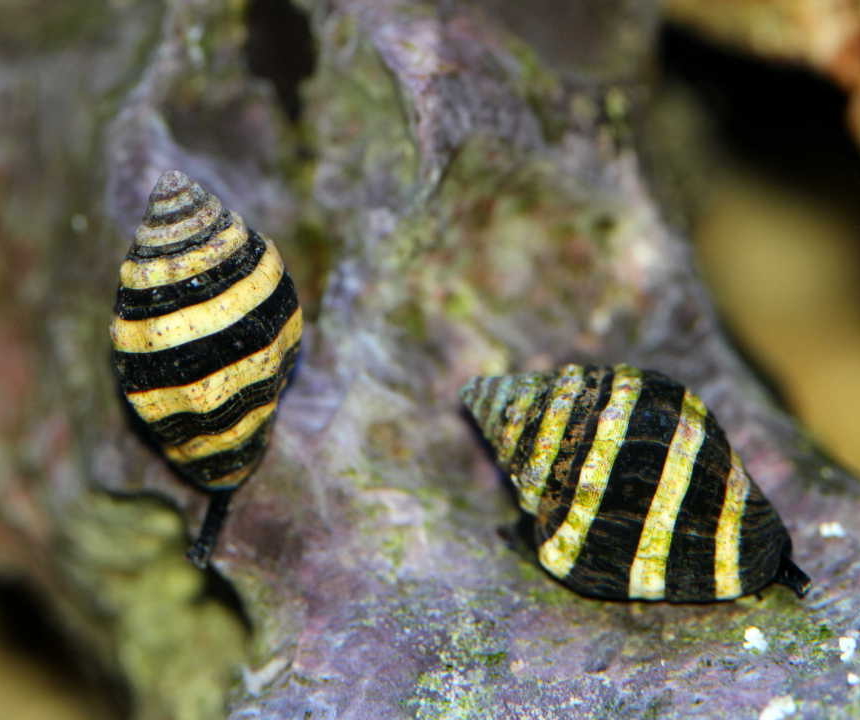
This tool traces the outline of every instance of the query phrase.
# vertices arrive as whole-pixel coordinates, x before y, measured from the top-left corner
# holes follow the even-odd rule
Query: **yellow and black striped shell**
[[[755,592],[775,580],[804,595],[810,580],[791,561],[791,539],[777,514],[748,474],[713,416],[696,395],[662,374],[619,364],[613,367],[580,366],[571,364],[554,371],[471,379],[461,391],[461,398],[495,451],[500,467],[511,476],[522,509],[535,517],[535,532],[539,561],[548,572],[579,593],[603,598],[690,601],[725,600]]]
[[[247,227],[239,215],[224,208],[220,200],[179,171],[164,173],[156,184],[130,250],[120,269],[120,283],[110,332],[114,348],[113,359],[121,391],[157,441],[169,462],[183,478],[206,490],[230,490],[241,484],[253,471],[264,454],[279,394],[298,353],[302,328],[302,315],[292,281],[273,242]]]

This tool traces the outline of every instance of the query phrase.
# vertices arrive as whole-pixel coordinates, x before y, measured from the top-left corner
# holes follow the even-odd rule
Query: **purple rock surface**
[[[57,48],[43,51],[37,75],[75,65],[83,72],[76,92],[52,80],[52,117],[25,101],[0,127],[30,132],[50,150],[43,179],[22,173],[17,219],[33,216],[37,247],[14,234],[9,252],[37,254],[30,288],[16,289],[10,307],[47,322],[45,334],[29,343],[43,359],[23,385],[35,414],[4,433],[4,442],[21,444],[2,492],[3,569],[26,576],[52,598],[71,633],[134,688],[139,717],[211,717],[250,718],[752,718],[793,708],[797,718],[852,717],[860,713],[857,660],[844,651],[860,631],[860,484],[818,454],[791,418],[781,411],[727,342],[692,264],[691,249],[656,202],[634,142],[658,10],[656,4],[606,3],[598,18],[559,28],[548,11],[523,23],[494,3],[345,0],[304,4],[301,17],[314,41],[314,71],[300,86],[301,120],[290,124],[269,79],[249,74],[243,48],[263,30],[248,26],[230,3],[187,0],[156,11],[142,3],[118,4]],[[802,602],[781,586],[731,603],[697,605],[602,602],[577,596],[551,579],[511,537],[518,515],[511,490],[459,405],[457,390],[472,375],[550,368],[565,362],[627,362],[669,373],[702,395],[793,534],[796,561],[813,577],[813,588]],[[198,575],[181,561],[184,541],[171,512],[137,516],[138,493],[165,496],[199,524],[205,498],[182,486],[126,426],[109,375],[106,330],[117,269],[158,173],[181,168],[279,243],[303,301],[306,324],[302,356],[281,404],[271,447],[257,475],[239,492],[212,563],[236,591],[254,632],[245,656],[216,661],[219,624],[170,635],[172,597],[188,623],[200,623]],[[40,187],[67,194],[40,217]],[[23,154],[3,145],[9,178],[23,166]],[[220,662],[229,668],[200,685],[195,670]],[[291,45],[270,41],[287,69]],[[150,577],[130,590],[120,578]],[[287,21],[272,10],[269,31]],[[611,56],[611,74],[594,63]]]

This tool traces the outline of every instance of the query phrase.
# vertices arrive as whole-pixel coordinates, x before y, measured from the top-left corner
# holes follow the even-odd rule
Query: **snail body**
[[[801,597],[808,589],[809,579],[791,560],[792,542],[780,518],[748,474],[713,415],[695,394],[662,374],[625,365],[608,367],[570,365],[552,372],[472,378],[461,391],[461,398],[496,453],[499,466],[512,478],[522,510],[535,517],[535,541],[540,563],[548,572],[579,593],[609,599],[637,599],[691,602],[726,600],[756,592],[773,581],[787,585]]]
[[[162,174],[150,196],[146,212],[120,272],[120,281],[110,333],[113,345],[113,362],[121,392],[157,443],[168,462],[183,479],[213,495],[201,535],[188,554],[195,563],[205,566],[232,493],[254,472],[265,452],[277,403],[300,346],[302,315],[293,284],[273,241],[247,227],[241,216],[224,208],[220,200],[179,171]]]

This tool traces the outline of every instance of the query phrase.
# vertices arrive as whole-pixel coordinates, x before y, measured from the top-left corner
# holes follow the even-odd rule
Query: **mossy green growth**
[[[387,314],[387,318],[395,327],[399,328],[407,334],[412,340],[419,341],[425,340],[427,334],[425,313],[423,307],[414,300],[406,299]]]
[[[672,642],[691,645],[720,643],[735,646],[739,652],[748,652],[744,647],[746,629],[752,626],[760,629],[768,645],[763,654],[791,655],[806,664],[811,669],[820,668],[833,658],[833,639],[837,633],[828,625],[817,621],[789,590],[778,586],[772,586],[763,590],[762,599],[752,596],[746,596],[730,603],[717,603],[713,605],[713,611],[684,623],[677,624],[673,629]]]
[[[561,99],[565,90],[558,75],[549,70],[532,47],[516,38],[510,37],[506,45],[514,60],[515,74],[513,78],[513,84],[521,96],[525,98],[540,121],[544,138],[550,142],[558,142],[567,128],[567,117]]]
[[[494,706],[494,680],[509,672],[507,666],[507,649],[499,646],[494,625],[490,620],[478,616],[469,609],[470,600],[464,597],[464,606],[445,618],[444,627],[448,628],[448,635],[438,652],[435,665],[418,676],[412,696],[404,703],[419,720],[469,720],[487,717],[487,709]],[[486,601],[473,599],[474,604],[481,606]]]
[[[235,3],[212,3],[198,7],[175,3],[171,9],[175,33],[185,60],[183,72],[174,74],[170,91],[171,102],[166,106],[167,111],[181,109],[196,111],[197,108],[222,101],[224,87],[235,87],[246,81],[247,71],[244,63],[235,62],[235,58],[241,53],[241,46],[246,37],[244,9]],[[193,135],[185,139],[193,141],[197,138]]]
[[[618,265],[623,263],[636,227],[632,218],[625,217],[621,208],[616,208],[559,178],[558,169],[542,157],[522,157],[509,148],[504,154],[493,140],[483,139],[467,143],[452,164],[437,197],[432,202],[442,229],[438,252],[445,259],[443,275],[429,262],[423,272],[437,281],[415,283],[427,293],[419,299],[423,308],[443,300],[466,321],[477,315],[533,313],[549,336],[563,332],[573,339],[580,330],[604,327],[613,315],[637,309],[641,298],[619,280]]]
[[[519,563],[520,572],[528,584],[527,596],[534,604],[547,607],[564,607],[576,602],[577,595],[549,577],[547,572],[538,565],[536,559],[534,563],[523,560]]]
[[[488,708],[493,706],[493,692],[486,683],[485,670],[477,668],[464,672],[459,672],[452,668],[440,668],[420,674],[417,682],[415,695],[404,704],[414,711],[416,720],[469,720],[487,717],[486,713]]]
[[[323,194],[336,193],[339,202],[350,203],[349,192],[372,179],[387,177],[396,180],[390,189],[411,187],[417,178],[418,158],[408,124],[404,118],[403,101],[393,77],[366,36],[359,31],[354,19],[342,14],[331,19],[325,33],[326,46],[320,54],[320,66],[305,87],[303,95],[306,103],[304,117],[314,119],[308,134],[321,152],[317,170],[337,184],[321,187]],[[392,198],[385,204],[392,206],[398,203]]]
[[[203,594],[204,575],[184,559],[186,539],[176,511],[150,499],[118,499],[99,493],[83,494],[65,513],[64,542],[58,556],[79,589],[81,597],[89,599],[93,606],[81,616],[98,631],[111,657],[122,666],[118,670],[130,685],[137,718],[169,717],[184,720],[208,720],[223,717],[226,694],[238,675],[238,666],[245,656],[245,631],[239,618],[231,610]]]
[[[770,650],[796,657],[804,662],[810,670],[824,668],[834,657],[833,640],[838,633],[827,624],[819,622],[787,589],[779,587],[768,590],[767,607],[751,618],[750,624],[759,625],[768,641]]]
[[[394,529],[390,529],[385,534],[381,541],[380,546],[381,551],[395,569],[399,568],[402,564],[408,540],[405,532]]]

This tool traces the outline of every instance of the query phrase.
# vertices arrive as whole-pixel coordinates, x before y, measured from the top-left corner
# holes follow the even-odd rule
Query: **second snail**
[[[512,478],[522,510],[535,517],[535,540],[539,561],[548,572],[579,593],[610,599],[639,599],[690,602],[728,600],[757,591],[772,582],[783,583],[802,597],[808,590],[810,579],[791,561],[792,542],[781,520],[749,475],[711,412],[694,393],[662,374],[625,365],[605,367],[568,365],[555,371],[473,378],[461,391],[462,400],[495,451],[499,465]]]

